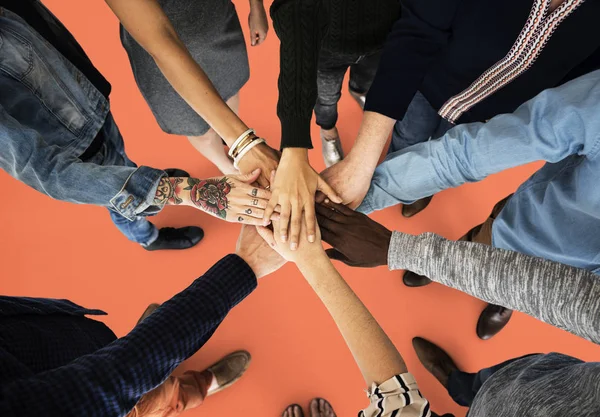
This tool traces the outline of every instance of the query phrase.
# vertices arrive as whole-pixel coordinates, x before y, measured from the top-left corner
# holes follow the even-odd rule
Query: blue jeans
[[[97,152],[83,161],[105,166],[118,166],[137,167],[137,165],[129,159],[125,152],[123,139],[117,126],[110,112],[102,129],[99,134],[103,139],[103,144]],[[158,229],[144,217],[137,217],[132,221],[126,218],[111,208],[108,209],[113,222],[120,231],[130,240],[145,246],[150,244],[155,241],[158,236]]]
[[[396,152],[416,144],[428,141],[430,139],[436,139],[442,136],[455,125],[442,118],[423,95],[417,91],[406,112],[404,118],[396,123],[394,129],[388,153]]]
[[[488,368],[483,369],[476,373],[468,373],[460,371],[453,371],[449,376],[447,389],[449,394],[456,403],[462,406],[470,407],[477,394],[485,382],[495,373],[501,369],[515,361],[519,360],[532,355],[526,355],[521,357],[512,359],[506,361]]]

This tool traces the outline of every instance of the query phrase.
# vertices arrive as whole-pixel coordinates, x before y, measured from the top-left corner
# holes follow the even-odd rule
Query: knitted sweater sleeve
[[[310,124],[312,113],[317,97],[317,71],[318,59],[322,41],[326,31],[328,19],[322,0],[275,0],[272,5],[270,11],[275,31],[281,42],[280,51],[280,72],[278,81],[279,97],[277,111],[281,124],[282,133],[281,148],[291,147],[306,148],[312,148],[310,133]]]

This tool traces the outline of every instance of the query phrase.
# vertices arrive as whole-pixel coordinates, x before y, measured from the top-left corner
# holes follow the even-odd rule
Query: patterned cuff
[[[154,205],[154,199],[157,187],[160,180],[167,175],[164,171],[144,166],[141,166],[132,173],[126,181],[121,190],[109,201],[114,209],[124,217],[131,221],[135,220],[136,217],[142,213],[147,214],[155,214],[161,211],[163,207]]]
[[[388,266],[389,270],[409,270],[418,273],[421,269],[421,264],[423,259],[421,250],[423,245],[432,234],[426,233],[417,236],[394,231],[392,234],[388,251]]]
[[[370,405],[359,413],[359,417],[393,416],[402,417],[424,417],[429,415],[430,409],[429,402],[421,395],[414,377],[409,372],[394,376],[378,386],[374,382],[371,388],[367,393],[370,400]]]
[[[206,282],[210,282],[215,292],[224,295],[229,302],[229,309],[231,309],[248,296],[257,286],[257,279],[255,274],[248,264],[240,257],[234,254],[231,254],[224,257],[206,272],[200,279]]]

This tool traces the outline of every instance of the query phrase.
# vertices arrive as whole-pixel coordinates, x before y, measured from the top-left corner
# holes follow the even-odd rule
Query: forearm
[[[300,270],[328,310],[338,327],[354,357],[368,386],[374,382],[379,384],[396,375],[407,372],[406,366],[401,356],[389,338],[360,300],[333,266],[324,253],[322,257],[298,264]]]
[[[158,310],[131,331],[128,335],[89,355],[83,356],[64,366],[26,378],[3,384],[0,388],[0,414],[26,416],[108,416],[125,415],[136,403],[142,395],[154,388],[167,378],[179,364],[197,351],[209,338],[230,310],[251,292],[256,286],[256,279],[250,267],[237,256],[229,255],[222,260],[184,291],[163,304]]]
[[[321,0],[275,0],[270,10],[274,29],[281,42],[280,51],[280,71],[278,83],[279,97],[277,108],[277,113],[281,123],[282,134],[281,148],[312,148],[310,129],[312,114],[317,98],[317,69],[321,42],[324,36],[328,19]]]
[[[367,111],[364,114],[357,138],[353,147],[347,158],[351,162],[356,165],[357,169],[361,169],[363,174],[368,171],[372,177],[373,174],[396,122],[395,120],[378,113]]]
[[[461,291],[488,302],[523,312],[552,325],[568,331],[596,343],[600,343],[600,282],[597,275],[587,271],[547,260],[471,242],[454,242],[430,233],[415,236],[394,232],[388,253],[388,264],[390,269],[406,269],[428,277],[434,281]]]
[[[227,144],[231,145],[240,134],[248,128],[222,99],[203,70],[193,58],[178,36],[171,23],[156,0],[106,0],[125,28],[144,49],[150,54],[165,77],[182,98],[224,139]]]

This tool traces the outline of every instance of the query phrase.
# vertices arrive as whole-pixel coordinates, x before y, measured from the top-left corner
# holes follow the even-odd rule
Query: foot
[[[336,415],[331,404],[327,401],[321,398],[316,398],[310,401],[309,407],[310,413],[310,417],[336,417]]]
[[[187,226],[189,227],[177,228],[165,227],[160,229],[158,238],[151,244],[143,248],[149,251],[171,249],[185,249],[190,248],[198,244],[204,236],[204,232],[200,227],[192,226]]]
[[[251,359],[251,355],[245,351],[236,351],[226,356],[216,363],[208,368],[207,370],[212,373],[214,377],[211,386],[209,387],[207,395],[212,395],[227,388],[240,379],[249,366]]]
[[[407,218],[412,217],[422,211],[428,206],[432,199],[432,197],[425,197],[427,198],[420,199],[409,205],[403,205],[402,210],[402,215]]]
[[[190,177],[190,175],[187,171],[175,168],[168,168],[164,170],[170,178],[171,177],[181,177],[185,178],[186,177]]]
[[[288,406],[283,412],[281,417],[304,417],[304,415],[301,407],[297,404],[293,404],[289,406]]]
[[[432,343],[420,337],[415,337],[412,342],[416,353],[420,361],[423,365],[443,386],[447,388],[448,379],[452,371],[458,370],[458,368],[448,354],[440,348]]]
[[[361,109],[365,109],[364,108],[366,101],[366,94],[362,94],[355,91],[353,89],[349,88],[349,92],[352,98],[357,102]]]
[[[488,304],[479,317],[476,330],[479,338],[483,340],[489,339],[501,331],[508,323],[512,315],[512,310],[496,305]]]
[[[139,320],[138,320],[137,324],[141,323],[144,320],[160,307],[160,304],[154,303],[153,303],[149,305],[143,313]]]
[[[404,284],[409,287],[419,287],[427,285],[433,281],[426,277],[407,270],[404,274],[403,279]]]
[[[339,162],[343,159],[343,151],[337,128],[333,127],[335,128],[329,130],[321,129],[322,152],[326,167],[329,167]]]

